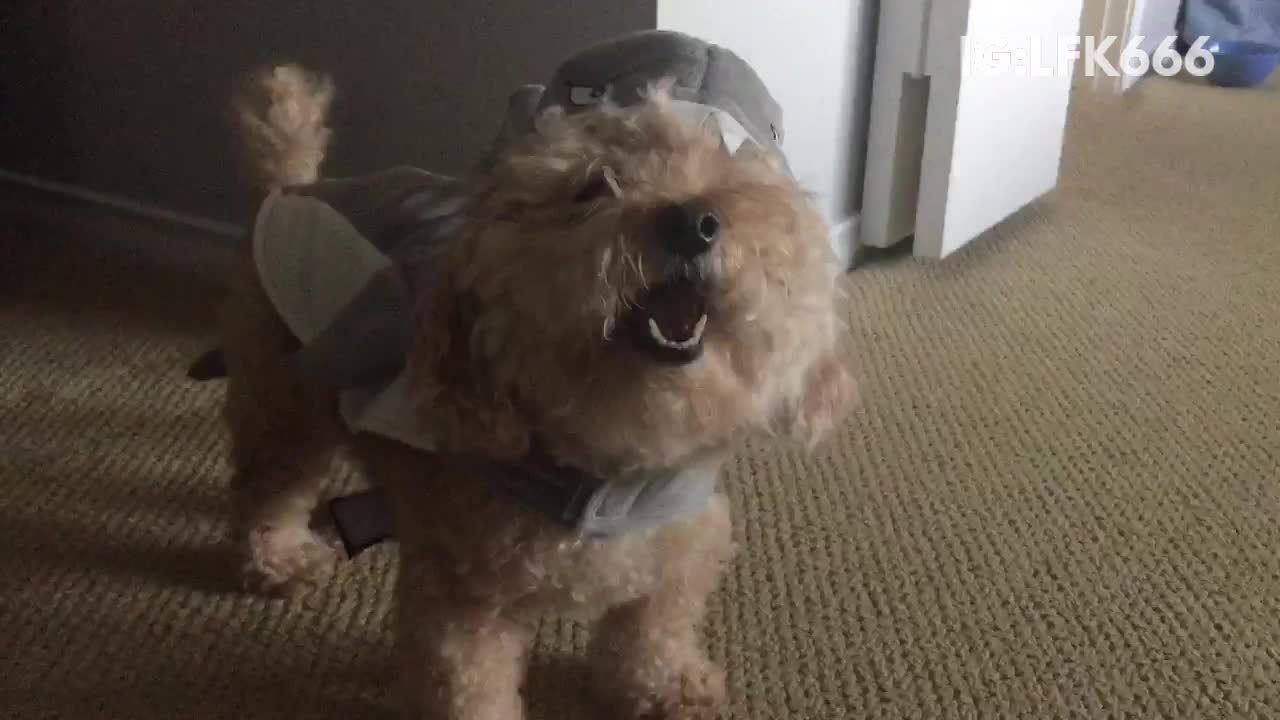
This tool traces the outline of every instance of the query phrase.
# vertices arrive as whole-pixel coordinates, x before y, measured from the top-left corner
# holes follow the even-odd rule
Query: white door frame
[[[1086,0],[1085,22],[1094,21],[1094,26],[1082,29],[1081,36],[1093,35],[1097,38],[1113,37],[1117,39],[1106,52],[1106,60],[1114,67],[1119,67],[1123,51],[1134,35],[1142,35],[1146,38],[1142,49],[1152,52],[1165,38],[1176,34],[1176,30],[1179,0]],[[1124,93],[1136,85],[1142,78],[1123,74],[1114,77],[1098,74],[1090,79],[1080,67],[1076,82],[1088,84],[1095,91],[1117,94]]]
[[[1100,23],[1097,27],[1085,29],[1081,36],[1092,35],[1099,41],[1103,38],[1111,37],[1118,38],[1105,55],[1107,60],[1113,67],[1118,67],[1124,45],[1128,42],[1136,13],[1142,0],[1087,0],[1091,5],[1101,4]],[[1097,73],[1090,79],[1082,68],[1078,76],[1082,82],[1089,83],[1094,91],[1120,94],[1132,86],[1133,80],[1126,81],[1125,76],[1113,77]]]

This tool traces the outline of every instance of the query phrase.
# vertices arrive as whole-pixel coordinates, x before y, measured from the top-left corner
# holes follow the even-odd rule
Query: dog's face
[[[572,116],[552,112],[539,119],[537,132],[494,164],[476,188],[462,233],[449,260],[422,278],[421,331],[413,365],[422,415],[446,449],[518,457],[535,441],[560,460],[599,470],[676,465],[696,452],[724,447],[743,431],[783,432],[814,443],[838,420],[849,396],[849,377],[839,358],[839,269],[824,224],[807,197],[776,160],[749,143],[731,154],[714,127],[696,125],[679,116],[663,96],[623,109],[605,106]]]

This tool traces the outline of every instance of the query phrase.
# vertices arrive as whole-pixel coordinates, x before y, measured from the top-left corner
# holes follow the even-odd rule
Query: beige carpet
[[[837,443],[812,459],[757,447],[735,467],[731,478],[743,551],[714,605],[709,630],[713,651],[730,669],[733,718],[1263,718],[1280,716],[1280,141],[1280,91],[1236,93],[1155,80],[1121,103],[1079,98],[1061,191],[944,264],[892,258],[857,272],[852,311],[864,405]],[[332,585],[290,604],[239,595],[229,587],[221,533],[222,437],[215,421],[218,387],[184,383],[182,366],[202,345],[213,287],[192,244],[168,241],[169,266],[143,252],[149,236],[136,226],[94,223],[64,232],[31,220],[6,231],[0,255],[0,675],[0,718],[389,718],[387,622],[392,555],[385,547],[346,566]],[[547,625],[529,693],[538,718],[580,718],[578,665],[555,654],[582,646],[583,633],[567,623]]]

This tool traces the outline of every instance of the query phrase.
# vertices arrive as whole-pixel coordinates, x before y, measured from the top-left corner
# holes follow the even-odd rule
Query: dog
[[[775,150],[747,143],[734,151],[706,122],[692,122],[661,85],[625,107],[606,100],[580,112],[542,111],[529,131],[463,182],[415,175],[454,211],[441,240],[403,266],[412,298],[403,391],[417,429],[431,437],[429,450],[388,434],[354,430],[340,390],[303,370],[295,356],[305,342],[281,315],[257,264],[248,260],[234,278],[219,320],[227,386],[224,416],[231,438],[231,524],[245,579],[255,590],[280,594],[323,578],[338,556],[309,526],[324,473],[337,450],[347,448],[371,481],[386,490],[400,545],[396,616],[397,654],[407,717],[458,720],[511,720],[524,717],[520,691],[534,624],[548,614],[569,615],[594,624],[588,658],[593,687],[615,718],[707,718],[716,716],[725,696],[724,675],[708,657],[699,635],[706,605],[733,553],[729,504],[715,477],[744,437],[763,434],[814,447],[845,419],[853,396],[852,374],[844,364],[843,276],[822,218]],[[306,193],[316,185],[330,134],[326,121],[333,85],[296,67],[265,72],[238,106],[253,167],[265,193]],[[584,534],[519,493],[535,465],[617,483],[619,478],[689,476],[699,488],[679,511],[615,533]]]

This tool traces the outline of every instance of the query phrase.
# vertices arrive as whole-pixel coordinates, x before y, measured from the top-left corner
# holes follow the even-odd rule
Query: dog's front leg
[[[706,720],[717,717],[725,696],[725,683],[723,671],[707,658],[687,607],[649,598],[610,611],[597,629],[592,648],[592,666],[603,701],[612,709],[611,717],[663,720]]]
[[[607,717],[640,718],[647,720],[707,720],[718,716],[726,695],[724,673],[706,655],[699,631],[709,594],[716,588],[732,549],[727,504],[720,498],[705,515],[656,539],[659,563],[664,569],[664,578],[649,595],[609,610],[597,625],[590,650],[592,671],[596,674],[596,687],[612,711]]]
[[[504,618],[494,609],[479,605],[454,603],[446,600],[431,600],[415,603],[402,596],[399,611],[400,672],[407,703],[405,720],[522,720],[524,713],[520,690],[523,683],[531,634],[528,629]]]

